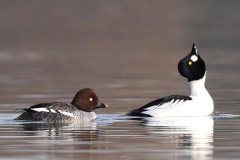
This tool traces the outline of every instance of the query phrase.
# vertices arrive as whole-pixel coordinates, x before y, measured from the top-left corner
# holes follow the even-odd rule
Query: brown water
[[[122,159],[127,160],[162,159],[240,159],[240,111],[239,107],[240,79],[240,35],[239,2],[235,1],[164,1],[153,0],[147,1],[139,0],[67,1],[36,1],[0,0],[0,145],[0,159],[100,159]],[[190,52],[192,42],[196,42],[201,55],[206,61],[208,72],[206,85],[215,102],[215,117],[171,119],[159,120],[154,119],[138,120],[131,120],[121,115],[150,101],[160,97],[172,94],[188,94],[186,80],[179,75],[176,66],[180,58]],[[56,101],[70,102],[76,91],[85,87],[92,87],[103,101],[111,106],[107,109],[98,110],[98,119],[94,122],[83,124],[72,124],[68,125],[18,122],[11,120],[18,115],[16,109],[24,108],[36,103]]]

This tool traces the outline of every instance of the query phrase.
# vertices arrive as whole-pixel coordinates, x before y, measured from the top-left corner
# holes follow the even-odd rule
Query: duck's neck
[[[193,97],[200,96],[209,95],[209,94],[205,87],[206,73],[205,73],[204,77],[202,79],[196,80],[189,82],[190,89],[191,91],[190,96]]]

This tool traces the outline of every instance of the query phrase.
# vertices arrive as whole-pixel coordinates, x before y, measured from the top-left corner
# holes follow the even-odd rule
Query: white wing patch
[[[147,110],[143,111],[143,113],[148,114],[152,116],[156,115],[156,113],[157,115],[160,109],[163,114],[168,110],[170,109],[170,110],[175,108],[176,109],[182,105],[184,101],[185,100],[174,99],[169,102],[159,105],[155,105],[146,109]]]
[[[176,105],[180,104],[184,101],[182,100],[175,100],[175,102],[173,98],[170,102],[167,102],[162,104],[156,105],[146,108],[146,110],[149,110],[147,111],[157,109],[162,109],[172,107]]]
[[[54,109],[50,109],[50,112],[55,113],[57,113]]]
[[[176,106],[179,102],[179,100],[177,100],[171,104],[169,105],[172,107]]]
[[[48,112],[50,111],[46,108],[34,108],[30,109],[38,112]]]
[[[72,117],[75,117],[72,113],[59,110],[58,111],[58,112],[64,115]]]
[[[31,110],[38,112],[47,112],[56,113],[60,113],[66,116],[75,117],[73,114],[73,113],[68,112],[64,111],[51,109],[45,108],[32,108]]]
[[[156,109],[161,108],[166,108],[170,106],[171,106],[174,101],[174,99],[169,102],[165,103],[161,105],[158,105],[160,106]]]
[[[153,106],[146,108],[147,111],[152,110],[158,109],[161,108],[165,108],[169,106],[172,102],[173,100],[172,101],[164,103],[164,104],[153,105]]]

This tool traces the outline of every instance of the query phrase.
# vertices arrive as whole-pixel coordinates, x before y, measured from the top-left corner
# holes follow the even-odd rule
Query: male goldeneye
[[[178,70],[180,74],[184,77],[188,79],[188,84],[189,82],[191,92],[189,96],[177,95],[173,95],[161,98],[151,102],[139,108],[127,113],[127,115],[133,116],[156,117],[173,117],[186,116],[184,117],[193,116],[208,116],[213,112],[214,108],[214,104],[212,98],[205,87],[206,72],[206,68],[204,60],[200,56],[194,43],[191,52],[185,57],[180,60],[178,64]]]
[[[37,104],[30,107],[31,108],[24,109],[25,113],[24,111],[20,116],[15,119],[18,120],[39,121],[54,122],[59,122],[74,121],[87,122],[96,119],[96,115],[93,111],[98,108],[105,108],[109,107],[104,103],[100,102],[97,96],[93,91],[93,90],[89,88],[85,88],[77,92],[74,97],[71,103],[71,104],[64,103],[60,102],[44,103]]]

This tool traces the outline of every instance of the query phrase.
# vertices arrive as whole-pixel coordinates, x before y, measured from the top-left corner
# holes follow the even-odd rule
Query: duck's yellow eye
[[[89,101],[93,101],[93,98],[89,98]]]
[[[189,60],[188,65],[192,65],[192,61],[190,61]]]

